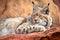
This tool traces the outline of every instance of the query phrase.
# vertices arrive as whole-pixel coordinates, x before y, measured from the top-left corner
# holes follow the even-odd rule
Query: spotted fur
[[[33,25],[30,25],[26,23],[24,23],[18,27],[16,31],[17,34],[26,34],[30,33],[37,32],[45,31],[46,30],[45,27],[37,24]]]

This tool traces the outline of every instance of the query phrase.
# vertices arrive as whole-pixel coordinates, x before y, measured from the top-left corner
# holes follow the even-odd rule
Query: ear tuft
[[[33,0],[32,3],[33,4],[34,4]]]
[[[48,7],[50,4],[51,3],[48,3]]]

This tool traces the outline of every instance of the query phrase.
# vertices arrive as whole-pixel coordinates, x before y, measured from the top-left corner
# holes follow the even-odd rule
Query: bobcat
[[[44,8],[41,8],[35,5],[34,2],[32,2],[33,3],[33,10],[34,10],[33,14],[32,14],[32,18],[35,22],[39,22],[39,24],[46,26],[47,29],[50,29],[51,24],[52,25],[52,17],[50,16],[50,14],[49,14],[49,5],[50,5],[50,3],[48,3],[48,5],[45,7]],[[40,22],[39,21],[40,21]]]
[[[42,8],[41,8],[37,6],[32,2],[33,4],[33,14],[29,16],[26,17],[18,27],[16,31],[16,33],[22,34],[26,34],[27,32],[30,33],[36,31],[42,31],[43,30],[44,32],[46,29],[50,29],[50,28],[52,24],[52,19],[50,15],[49,14],[49,2],[48,5],[46,7]],[[30,25],[35,25],[33,26],[28,26]],[[27,23],[28,21],[28,25]],[[26,24],[27,24],[27,25],[26,26]],[[25,30],[25,31],[24,32],[24,30]],[[41,29],[42,29],[42,30],[41,30]]]

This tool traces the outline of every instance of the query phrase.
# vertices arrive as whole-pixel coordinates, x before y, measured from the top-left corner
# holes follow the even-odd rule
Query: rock
[[[28,15],[32,14],[32,0],[0,0],[1,7],[0,11],[1,9],[1,11],[0,15],[1,13],[0,19],[6,18],[17,17],[21,16],[22,17],[26,17]],[[5,12],[2,13],[3,10]]]
[[[59,8],[60,10],[60,0],[53,0],[53,1]]]
[[[0,17],[4,12],[5,8],[6,0],[0,0]]]

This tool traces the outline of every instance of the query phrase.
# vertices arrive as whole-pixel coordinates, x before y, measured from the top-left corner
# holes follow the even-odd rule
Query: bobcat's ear
[[[33,0],[32,3],[33,4],[34,4]]]
[[[46,13],[44,14],[49,14],[49,7],[50,3],[48,3],[48,5],[43,8],[43,11]]]
[[[51,3],[48,3],[48,7],[50,4]]]

